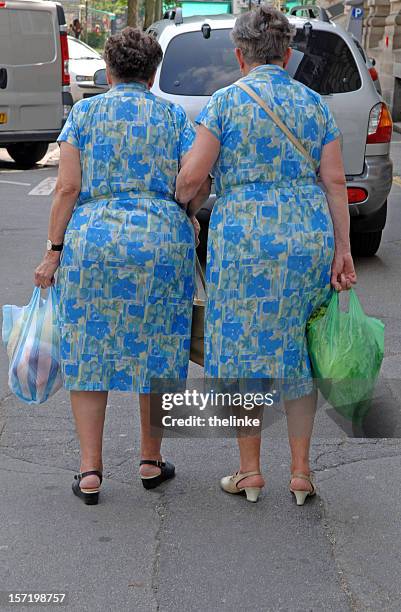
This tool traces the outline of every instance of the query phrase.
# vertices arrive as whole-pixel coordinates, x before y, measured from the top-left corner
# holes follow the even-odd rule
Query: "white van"
[[[5,147],[10,155],[20,167],[31,167],[45,155],[49,143],[55,142],[72,106],[68,68],[68,51],[67,32],[64,11],[60,3],[37,0],[0,0],[0,147]]]

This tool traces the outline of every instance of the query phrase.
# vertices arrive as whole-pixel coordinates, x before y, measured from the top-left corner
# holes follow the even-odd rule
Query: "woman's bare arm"
[[[55,189],[55,193],[50,214],[48,233],[48,238],[55,244],[59,244],[63,243],[66,229],[81,189],[81,171],[79,150],[68,143],[64,142],[60,144],[60,158],[58,176]],[[54,281],[54,274],[59,264],[61,253],[56,251],[47,251],[41,263],[35,271],[35,285],[45,288],[50,286]]]
[[[218,140],[208,129],[203,126],[198,126],[196,139],[192,148],[186,156],[181,169],[177,178],[176,189],[176,193],[178,201],[184,204],[191,202],[191,213],[195,214],[196,210],[200,208],[206,198],[210,192],[210,182],[209,175],[220,153],[220,144]],[[199,196],[199,201],[194,200]],[[208,190],[207,196],[204,196]]]
[[[320,166],[320,176],[325,189],[331,217],[333,222],[335,243],[335,253],[332,266],[331,283],[336,290],[350,289],[356,281],[356,275],[352,258],[349,238],[350,226],[347,190],[341,151],[340,142],[336,139],[323,147]]]
[[[48,236],[51,241],[56,244],[62,243],[64,239],[64,234],[81,189],[81,171],[79,150],[70,144],[63,141],[60,146],[60,159],[58,176],[55,189],[55,193],[50,214]]]

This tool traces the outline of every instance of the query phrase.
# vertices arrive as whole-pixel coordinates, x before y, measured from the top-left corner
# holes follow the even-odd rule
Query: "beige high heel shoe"
[[[295,473],[291,475],[289,486],[290,492],[294,494],[296,499],[296,502],[298,506],[304,505],[305,500],[308,496],[313,497],[316,493],[316,488],[310,476],[300,473]],[[312,487],[312,491],[306,490],[296,490],[291,487],[291,483],[294,478],[302,479],[308,482]]]
[[[242,473],[238,472],[232,475],[228,476],[222,478],[220,482],[221,488],[225,491],[232,494],[240,494],[245,493],[247,501],[254,503],[258,501],[258,498],[261,491],[262,487],[247,487],[241,488],[237,486],[241,481],[248,477],[252,476],[261,475],[261,473],[257,471],[252,471],[250,472]]]

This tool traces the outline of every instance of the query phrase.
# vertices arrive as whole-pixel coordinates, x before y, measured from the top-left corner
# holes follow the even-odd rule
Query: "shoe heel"
[[[305,500],[309,494],[309,492],[308,491],[304,491],[298,490],[300,491],[293,491],[293,492],[295,496],[297,505],[300,506],[304,505]]]
[[[99,492],[95,492],[93,493],[89,493],[91,494],[85,493],[83,495],[83,500],[85,505],[97,505],[99,500]]]
[[[247,501],[255,503],[256,502],[257,502],[261,491],[261,487],[246,487],[244,488],[246,495]]]

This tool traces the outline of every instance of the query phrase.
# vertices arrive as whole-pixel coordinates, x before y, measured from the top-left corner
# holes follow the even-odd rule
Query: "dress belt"
[[[309,181],[304,181],[301,183],[297,181],[289,181],[285,183],[270,182],[245,184],[237,186],[232,186],[229,188],[223,188],[221,192],[216,194],[217,199],[233,194],[239,193],[244,194],[245,192],[250,193],[259,193],[264,191],[268,192],[271,191],[292,190],[298,191],[303,188],[312,187],[319,187],[318,181],[312,179]]]
[[[102,194],[86,199],[82,201],[79,201],[78,206],[101,200],[113,201],[126,200],[151,199],[156,199],[169,201],[173,202],[178,205],[175,200],[173,196],[161,193],[161,192],[146,191],[138,192],[130,191],[123,192],[115,193],[115,191],[112,195]]]

